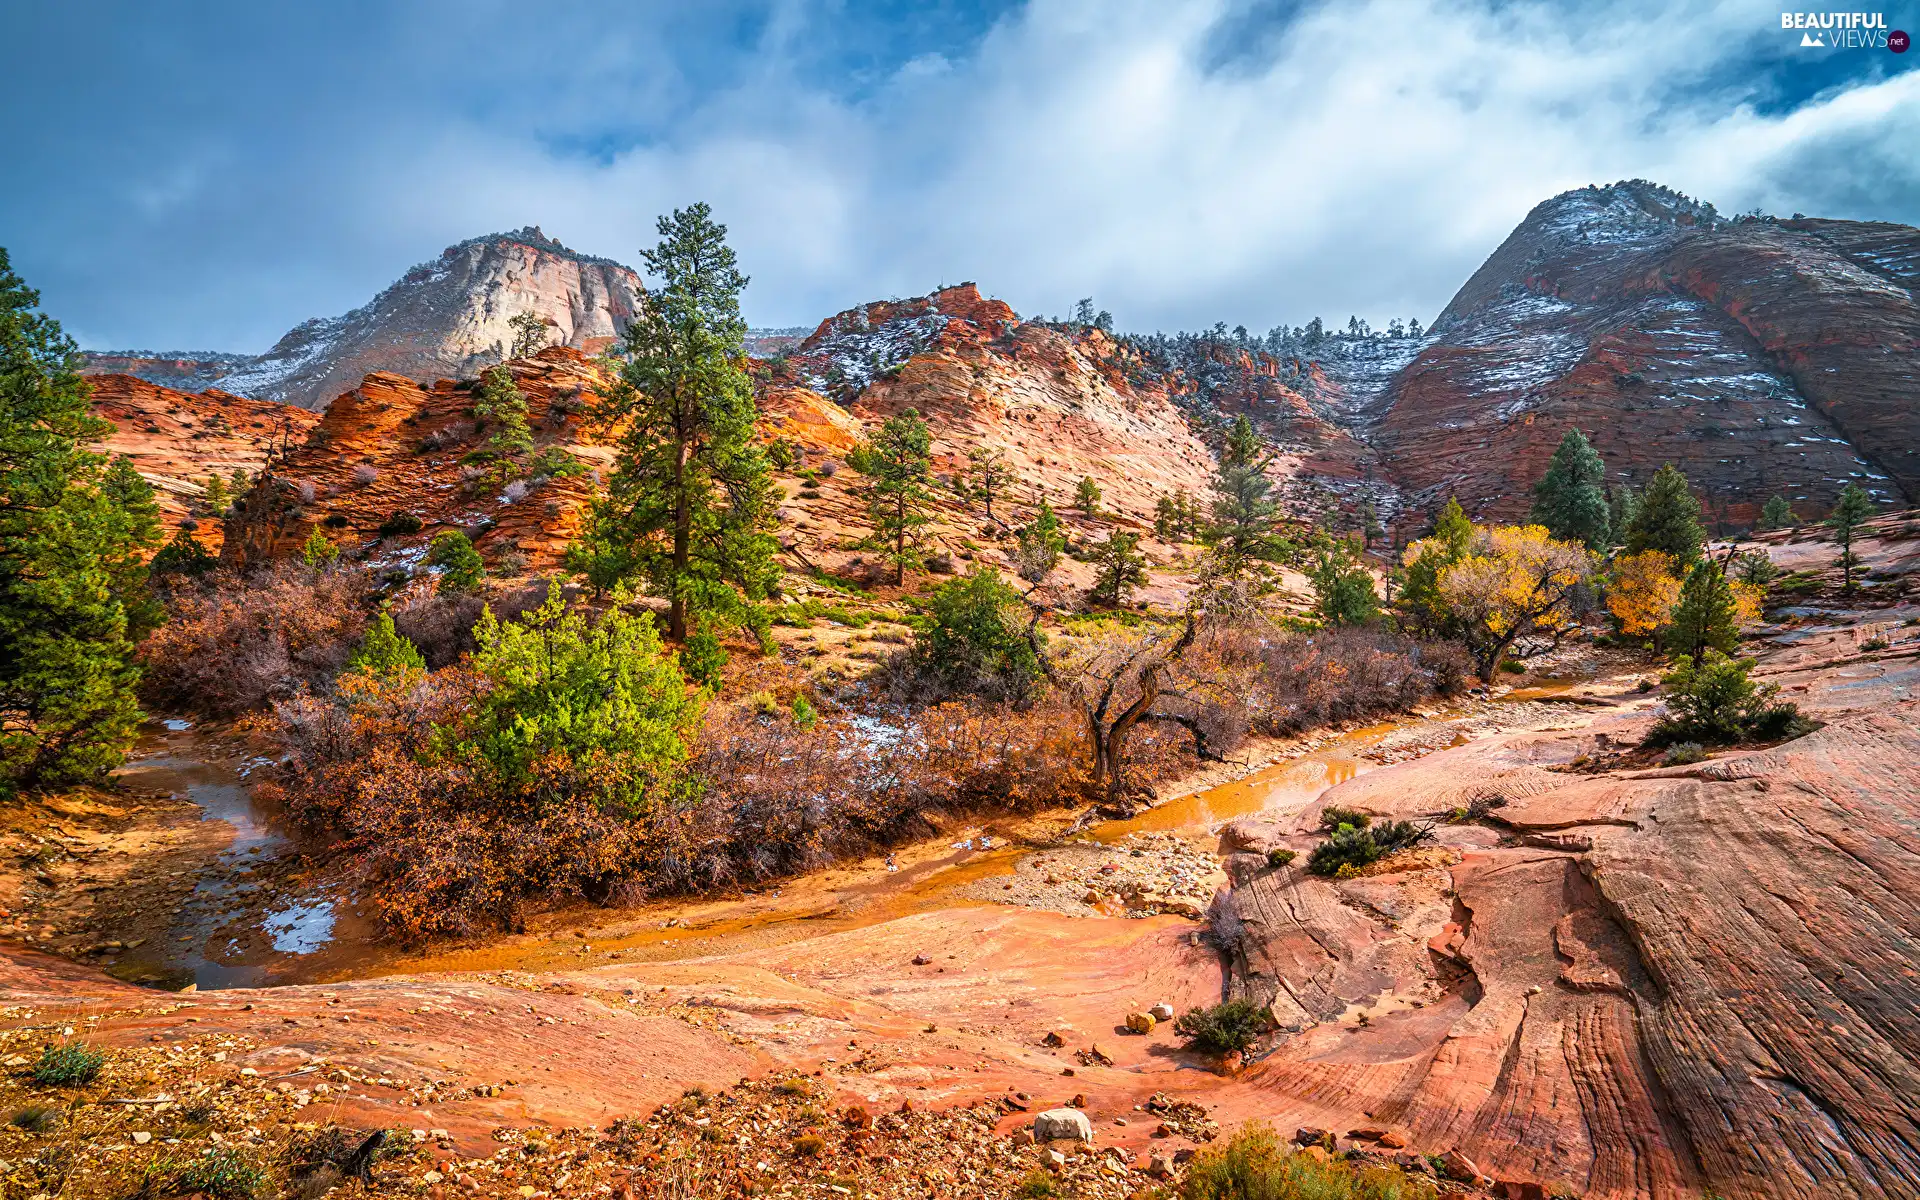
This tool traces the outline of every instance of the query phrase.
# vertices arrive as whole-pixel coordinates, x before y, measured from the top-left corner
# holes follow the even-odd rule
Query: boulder
[[[1283,834],[1280,826],[1272,822],[1250,817],[1242,817],[1226,823],[1220,830],[1220,847],[1224,853],[1247,853],[1265,857],[1269,850],[1283,846]]]
[[[1440,1159],[1439,1166],[1448,1177],[1463,1182],[1471,1182],[1482,1177],[1482,1173],[1474,1162],[1457,1149],[1449,1149]]]
[[[1146,1010],[1157,1022],[1169,1022],[1174,1019],[1175,1013],[1171,1005],[1161,1002]]]
[[[1335,1144],[1336,1138],[1332,1131],[1314,1127],[1301,1127],[1296,1130],[1293,1140],[1296,1144],[1304,1146],[1318,1145],[1331,1149]]]
[[[1157,1022],[1154,1016],[1146,1012],[1135,1012],[1127,1015],[1125,1022],[1126,1027],[1129,1032],[1142,1035],[1151,1034]]]
[[[1031,1129],[1036,1141],[1069,1140],[1090,1143],[1093,1138],[1093,1130],[1091,1122],[1084,1112],[1074,1108],[1064,1107],[1046,1111],[1036,1115]]]

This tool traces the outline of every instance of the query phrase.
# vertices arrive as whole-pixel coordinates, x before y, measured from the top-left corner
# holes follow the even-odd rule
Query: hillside
[[[100,352],[87,356],[92,371],[127,373],[188,391],[215,385],[230,393],[319,409],[367,375],[380,371],[423,381],[473,374],[503,357],[514,341],[510,319],[530,311],[547,320],[551,342],[593,353],[609,345],[631,319],[645,289],[635,272],[610,260],[578,254],[533,228],[474,238],[447,248],[436,260],[416,266],[364,306],[336,317],[310,319],[291,330],[260,356]]]
[[[1711,208],[1654,185],[1638,181],[1567,192],[1539,205],[1462,288],[1434,324],[1429,342],[1374,398],[1351,413],[1417,509],[1426,510],[1453,491],[1473,511],[1510,518],[1525,512],[1530,488],[1568,426],[1586,430],[1618,479],[1638,485],[1668,461],[1687,471],[1718,522],[1745,524],[1769,495],[1781,492],[1807,516],[1824,512],[1847,482],[1858,482],[1884,504],[1920,495],[1914,412],[1920,356],[1920,307],[1912,290],[1920,248],[1920,229],[1858,222],[1720,218]]]

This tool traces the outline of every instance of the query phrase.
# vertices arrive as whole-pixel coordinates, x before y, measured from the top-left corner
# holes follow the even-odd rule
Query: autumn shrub
[[[1180,1200],[1430,1200],[1437,1195],[1436,1185],[1428,1179],[1385,1166],[1323,1159],[1296,1151],[1265,1125],[1254,1124],[1243,1127],[1227,1140],[1203,1148],[1193,1161],[1179,1188]]]
[[[1454,643],[1421,641],[1383,630],[1363,628],[1334,628],[1307,634],[1266,627],[1238,626],[1215,631],[1199,649],[1215,663],[1211,669],[1222,682],[1222,691],[1245,707],[1244,720],[1250,731],[1269,736],[1287,736],[1321,726],[1408,709],[1432,697],[1452,695],[1461,689],[1471,669],[1465,652]]]
[[[141,692],[150,702],[175,710],[234,715],[261,708],[305,689],[324,687],[341,668],[365,632],[365,576],[358,572],[313,570],[299,564],[283,563],[241,579],[226,573],[211,575],[209,587],[175,587],[166,596],[171,618],[143,641],[138,653],[145,670]]]
[[[396,631],[414,644],[431,670],[458,664],[462,656],[474,651],[473,629],[483,610],[490,607],[499,620],[512,620],[541,606],[548,590],[544,582],[521,587],[495,591],[487,594],[444,592],[416,588],[398,601],[392,610]]]

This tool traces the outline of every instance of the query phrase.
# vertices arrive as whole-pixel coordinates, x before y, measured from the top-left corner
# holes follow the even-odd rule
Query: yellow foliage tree
[[[1633,637],[1651,637],[1658,646],[1662,630],[1669,624],[1673,609],[1679,598],[1682,584],[1676,573],[1678,562],[1674,555],[1658,550],[1648,550],[1637,554],[1623,555],[1614,562],[1606,604],[1610,613],[1619,621],[1622,632]]]
[[[1467,555],[1439,573],[1438,595],[1459,628],[1483,682],[1491,682],[1503,658],[1517,638],[1557,634],[1576,622],[1572,604],[1575,591],[1595,571],[1595,557],[1580,544],[1555,540],[1543,525],[1474,527]]]
[[[1742,629],[1748,629],[1760,623],[1763,617],[1764,588],[1753,584],[1739,581],[1732,581],[1730,585],[1735,601],[1735,624]]]

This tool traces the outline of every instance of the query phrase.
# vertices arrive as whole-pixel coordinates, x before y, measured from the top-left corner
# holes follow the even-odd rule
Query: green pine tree
[[[1155,535],[1165,541],[1183,543],[1190,541],[1199,533],[1201,525],[1201,513],[1193,497],[1184,489],[1178,489],[1170,496],[1160,496],[1156,502]]]
[[[160,545],[163,532],[154,490],[125,456],[114,457],[101,478],[101,490],[108,503],[107,545],[115,549],[103,549],[102,564],[111,575],[113,591],[127,612],[127,638],[137,642],[166,620],[166,612],[149,586],[148,554]]]
[[[1452,622],[1451,610],[1439,593],[1439,579],[1445,569],[1467,557],[1473,536],[1473,525],[1455,498],[1451,497],[1436,520],[1433,534],[1405,566],[1400,592],[1399,608],[1411,624],[1430,634],[1439,635],[1447,632]]]
[[[1611,484],[1608,491],[1609,525],[1609,543],[1616,546],[1622,542],[1626,531],[1638,511],[1640,498],[1629,485],[1622,483]]]
[[[597,504],[588,508],[581,536],[567,546],[564,553],[564,561],[568,571],[586,578],[595,600],[640,572],[642,558],[623,534],[622,527],[608,506]]]
[[[869,480],[860,490],[867,503],[876,543],[895,570],[895,584],[903,584],[906,570],[921,564],[918,546],[921,530],[930,520],[930,431],[915,409],[909,409],[887,420],[875,437],[855,447],[847,457],[847,464]]]
[[[168,542],[157,551],[149,564],[150,575],[157,578],[176,576],[195,578],[203,576],[217,567],[218,561],[195,536],[192,530],[182,526]]]
[[[241,498],[251,489],[252,481],[248,472],[242,467],[235,466],[230,476],[229,501]]]
[[[1279,505],[1272,495],[1272,482],[1266,473],[1267,459],[1261,442],[1247,417],[1238,417],[1227,435],[1214,482],[1215,498],[1212,508],[1212,521],[1204,536],[1209,551],[1205,574],[1216,585],[1251,585],[1255,593],[1271,590],[1273,565],[1290,556],[1294,547],[1279,533]]]
[[[484,373],[475,395],[473,415],[485,427],[490,429],[489,445],[496,454],[515,459],[532,452],[533,440],[527,417],[527,404],[524,394],[519,390],[509,369],[504,366],[495,366]]]
[[[1308,574],[1316,596],[1315,615],[1328,626],[1357,626],[1371,623],[1379,617],[1379,601],[1371,574],[1364,566],[1359,552],[1350,540],[1321,534],[1316,537],[1311,547],[1311,559]]]
[[[621,377],[597,411],[602,420],[625,422],[615,469],[595,521],[599,529],[623,542],[656,594],[669,599],[669,637],[684,642],[692,628],[691,613],[763,631],[769,623],[761,604],[778,584],[771,467],[752,439],[758,414],[747,364],[739,297],[747,282],[726,242],[726,227],[713,221],[707,204],[699,203],[657,221],[661,242],[641,255],[656,284],[618,351]]]
[[[545,318],[532,311],[525,311],[510,319],[508,324],[514,331],[512,343],[507,356],[514,359],[531,357],[547,347],[551,340],[548,323]]]
[[[122,486],[119,499],[108,494],[102,459],[85,446],[111,433],[111,425],[92,414],[87,384],[76,369],[77,351],[55,320],[38,310],[39,296],[11,271],[9,256],[0,248],[0,795],[27,788],[97,780],[122,761],[141,717],[134,691],[140,673],[133,662],[125,599],[140,520],[138,495]]]
[[[1042,499],[1035,517],[1018,535],[1016,557],[1018,572],[1023,579],[1032,584],[1039,584],[1057,564],[1066,545],[1066,541],[1059,518],[1046,501]]]
[[[1766,501],[1760,513],[1759,527],[1763,530],[1773,530],[1791,527],[1797,520],[1790,504],[1783,496],[1776,494]]]
[[[308,567],[318,571],[323,571],[337,564],[340,549],[316,525],[310,531],[301,549],[302,559]]]
[[[1139,535],[1116,530],[1110,532],[1106,540],[1093,546],[1093,564],[1096,569],[1096,580],[1091,594],[1094,600],[1116,607],[1124,607],[1134,589],[1147,581],[1146,558],[1137,551]]]
[[[1084,516],[1090,519],[1097,517],[1100,513],[1100,503],[1104,493],[1096,481],[1090,477],[1082,477],[1076,486],[1075,505]]]
[[[443,568],[437,590],[443,593],[456,594],[472,592],[478,588],[485,574],[485,562],[466,534],[458,530],[443,530],[433,536],[425,561],[427,565]]]
[[[360,644],[350,656],[346,664],[346,671],[377,675],[386,675],[407,671],[425,671],[425,661],[411,640],[397,632],[392,616],[390,604],[385,604],[377,615]]]
[[[969,493],[982,501],[984,514],[990,522],[994,519],[992,510],[995,497],[1005,490],[1012,477],[1006,462],[1004,452],[997,448],[987,447],[968,449],[970,482]]]
[[[1857,485],[1850,483],[1842,492],[1828,520],[1836,540],[1843,546],[1840,561],[1843,571],[1843,591],[1848,594],[1855,592],[1854,571],[1859,562],[1851,549],[1859,526],[1873,516],[1875,508],[1868,494]]]
[[[1700,557],[1705,534],[1699,522],[1701,507],[1689,489],[1685,475],[1670,464],[1661,468],[1648,485],[1627,525],[1622,540],[1625,554],[1636,554],[1651,550],[1659,550],[1674,556],[1680,567],[1689,568]]]
[[[1530,520],[1546,527],[1555,539],[1577,541],[1596,551],[1607,549],[1609,538],[1609,504],[1603,487],[1605,474],[1604,462],[1579,429],[1569,429],[1556,449],[1547,470],[1536,486]]]
[[[1735,597],[1719,563],[1709,557],[1697,562],[1687,576],[1662,641],[1671,655],[1698,658],[1709,648],[1731,656],[1737,648],[1739,640]]]

